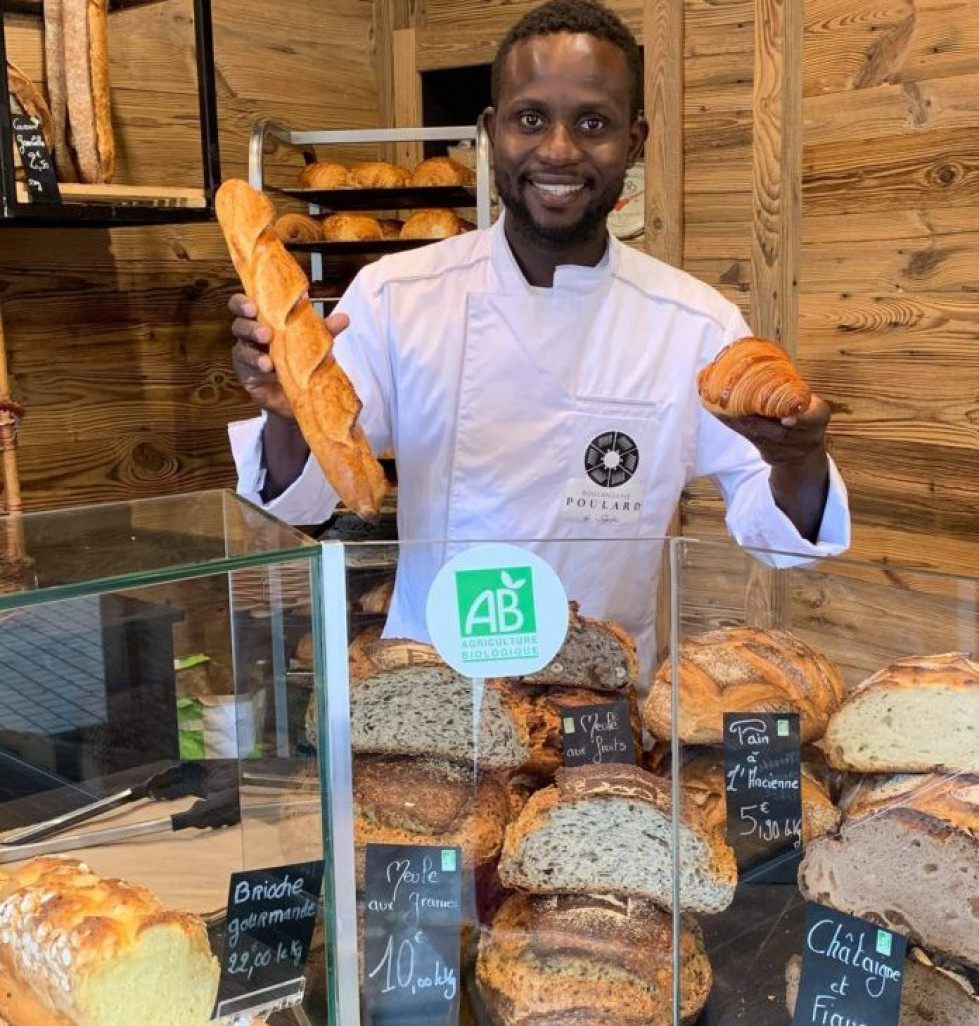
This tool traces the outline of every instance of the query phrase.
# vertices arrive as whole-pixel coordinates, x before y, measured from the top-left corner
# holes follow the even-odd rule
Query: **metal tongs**
[[[0,864],[39,855],[50,854],[112,843],[152,833],[190,828],[207,829],[236,824],[240,819],[240,799],[234,765],[210,766],[205,763],[187,763],[166,768],[141,783],[67,813],[8,835],[0,843]],[[199,800],[184,812],[139,823],[113,827],[62,837],[53,837],[70,827],[83,823],[106,812],[145,798],[156,800],[174,800],[191,794],[199,795]]]

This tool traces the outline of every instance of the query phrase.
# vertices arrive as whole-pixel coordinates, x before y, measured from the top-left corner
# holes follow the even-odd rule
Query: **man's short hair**
[[[515,44],[526,39],[555,34],[587,34],[610,42],[622,52],[626,60],[631,85],[630,114],[634,119],[642,109],[643,87],[642,65],[639,47],[634,35],[618,15],[597,0],[550,0],[529,12],[513,25],[501,41],[493,62],[491,78],[491,96],[494,107],[499,103],[503,67],[510,52]]]

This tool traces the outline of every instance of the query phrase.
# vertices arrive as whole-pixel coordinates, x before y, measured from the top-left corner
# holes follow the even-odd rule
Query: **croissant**
[[[386,488],[383,469],[374,458],[363,430],[357,423],[362,405],[345,373],[331,354],[333,339],[308,299],[308,279],[274,232],[274,209],[268,198],[241,180],[229,179],[219,188],[215,203],[217,217],[244,290],[260,310],[260,319],[272,332],[270,353],[281,383],[304,436],[328,480],[345,504],[362,518],[369,519],[377,516]]]
[[[323,240],[323,231],[318,221],[306,215],[295,213],[286,213],[278,218],[274,224],[274,228],[277,235],[283,242],[315,242]]]
[[[344,165],[330,162],[318,162],[304,167],[300,173],[298,179],[300,187],[315,189],[339,189],[348,187],[348,170]]]
[[[350,171],[348,177],[348,184],[353,187],[366,188],[398,188],[406,185],[410,176],[409,172],[403,168],[386,162],[366,162],[355,165]]]
[[[343,242],[379,240],[383,238],[382,227],[376,218],[366,214],[350,212],[334,214],[324,219],[322,223],[323,236],[327,242]]]
[[[462,220],[452,211],[447,209],[433,208],[418,211],[406,220],[401,230],[400,237],[406,240],[419,240],[442,239],[461,234],[464,230]]]
[[[753,337],[747,337],[736,341],[719,352],[712,362],[702,369],[698,377],[698,389],[702,403],[709,411],[731,417],[755,415],[778,419],[798,415],[807,409],[811,400],[811,390],[801,378],[785,352],[775,342]]]
[[[415,169],[408,184],[415,187],[448,186],[463,186],[475,184],[475,172],[471,169],[448,157],[431,157],[421,162]]]

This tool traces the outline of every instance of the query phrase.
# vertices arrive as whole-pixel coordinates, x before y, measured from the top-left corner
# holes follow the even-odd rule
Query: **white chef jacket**
[[[696,393],[696,373],[728,342],[751,333],[736,307],[703,282],[610,238],[599,266],[558,266],[552,288],[530,287],[517,266],[499,220],[493,227],[374,262],[360,272],[337,307],[351,318],[333,350],[363,401],[362,423],[375,452],[393,449],[398,469],[399,566],[386,635],[426,640],[425,609],[430,582],[446,560],[475,541],[522,541],[552,565],[583,613],[615,619],[634,632],[645,668],[653,657],[656,586],[665,536],[685,484],[709,475],[724,493],[729,531],[740,544],[815,557],[837,554],[848,546],[850,526],[844,484],[831,463],[829,496],[816,544],[806,542],[772,500],[768,467],[752,444],[704,411]],[[313,524],[327,520],[338,500],[312,457],[298,480],[274,501],[262,504],[261,416],[229,425],[241,494],[290,523]],[[585,466],[594,445],[622,453],[621,485],[595,487]],[[582,521],[580,499],[598,492],[614,512]],[[621,495],[628,496],[629,511],[613,510]]]

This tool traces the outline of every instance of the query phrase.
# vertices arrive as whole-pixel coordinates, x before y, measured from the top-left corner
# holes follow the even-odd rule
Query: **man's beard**
[[[590,241],[615,207],[624,186],[625,174],[616,182],[612,182],[604,192],[595,197],[575,223],[561,226],[545,226],[535,220],[519,189],[510,187],[509,181],[503,181],[498,175],[496,183],[498,193],[506,209],[508,221],[527,239],[547,249],[558,249]]]

